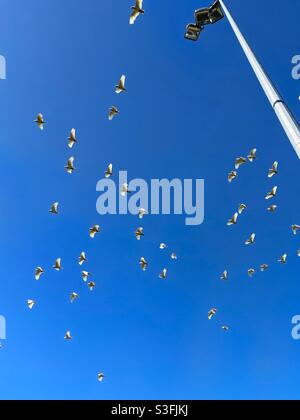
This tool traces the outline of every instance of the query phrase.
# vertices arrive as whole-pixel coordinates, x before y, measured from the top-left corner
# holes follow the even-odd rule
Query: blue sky
[[[246,61],[226,20],[212,28],[208,28],[198,44],[183,40],[185,25],[192,21],[195,8],[207,5],[203,0],[145,1],[146,14],[131,28],[127,21],[132,1],[59,1],[3,0],[0,19],[0,53],[7,59],[7,81],[0,81],[0,134],[1,156],[0,174],[2,181],[0,314],[6,316],[8,337],[0,354],[0,399],[132,399],[299,398],[300,342],[291,340],[291,317],[300,313],[299,264],[296,253],[300,243],[290,232],[291,223],[299,223],[299,161],[283,132]],[[132,234],[140,223],[134,216],[99,216],[96,212],[96,184],[111,161],[117,170],[128,170],[130,178],[205,178],[205,223],[198,227],[186,227],[182,216],[149,216],[143,221],[146,237],[139,244]],[[228,0],[227,4],[252,46],[298,118],[300,83],[291,78],[291,58],[299,52],[299,4],[291,0],[285,1],[284,8],[291,11],[283,20],[282,1],[273,0],[266,13],[259,0]],[[242,167],[238,180],[230,186],[226,179],[236,157],[247,154],[252,147],[257,147],[259,158],[255,164]],[[77,128],[79,143],[75,150],[77,172],[70,178],[62,168],[70,154],[65,141],[72,126]],[[97,287],[92,295],[82,282],[77,258],[82,249],[87,252]],[[276,183],[279,187],[278,214],[268,215],[264,196]],[[248,210],[235,228],[227,228],[226,222],[241,202],[248,203]],[[128,92],[119,98],[114,93],[114,85],[122,73],[128,76]],[[173,263],[158,249],[160,242],[167,242],[179,255],[178,263]],[[247,269],[265,262],[270,264],[270,271],[247,278]],[[43,134],[32,122],[39,111],[44,114],[48,124]],[[281,164],[277,180],[268,180],[266,173],[275,159]],[[104,230],[94,242],[88,238],[88,228],[98,222]],[[107,110],[112,105],[117,105],[122,113],[112,124],[107,121]],[[61,215],[56,218],[50,217],[47,210],[54,200],[61,202]],[[40,283],[34,281],[33,271],[39,264],[48,270]],[[63,259],[63,273],[52,272],[51,267],[57,256]],[[151,265],[146,273],[141,272],[137,262],[143,254]],[[242,243],[254,231],[257,235],[257,244],[249,249]],[[166,264],[170,271],[168,282],[159,281],[158,273]],[[76,305],[69,305],[68,296],[74,290],[81,295]],[[220,310],[212,322],[207,321],[207,311],[214,306]],[[30,313],[25,305],[28,298],[37,299],[37,307]],[[276,261],[285,252],[289,254],[288,266],[282,267]],[[226,267],[231,279],[225,284],[218,279]],[[75,339],[67,344],[62,338],[69,328]],[[104,384],[97,383],[97,374],[102,371],[108,376]],[[225,335],[220,327],[225,324],[231,325],[231,332]]]

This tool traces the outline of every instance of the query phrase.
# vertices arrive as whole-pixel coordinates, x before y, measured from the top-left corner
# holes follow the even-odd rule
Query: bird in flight
[[[142,14],[146,13],[145,12],[143,9],[143,0],[136,0],[136,5],[131,8],[132,10],[132,12],[130,16],[130,24],[133,25],[138,17]]]
[[[241,215],[247,208],[248,207],[244,204],[241,204],[238,209],[238,214]]]
[[[139,218],[142,219],[143,219],[143,218],[147,213],[147,211],[145,209],[141,208],[140,207],[138,214]]]
[[[90,236],[92,239],[96,237],[95,236],[100,232],[100,226],[98,225],[94,225],[94,226],[90,228],[89,232]]]
[[[227,222],[227,226],[231,226],[236,224],[238,219],[239,214],[237,213],[235,213],[233,217]]]
[[[44,272],[44,269],[41,267],[37,267],[35,271],[35,278],[37,281],[40,280],[40,279]]]
[[[268,200],[274,198],[277,194],[278,187],[276,186],[266,195],[265,199]]]
[[[68,147],[72,149],[74,145],[78,142],[76,136],[76,130],[77,129],[73,128],[70,133],[70,134],[68,138]]]
[[[127,183],[124,183],[121,188],[120,191],[121,196],[124,197],[128,194],[132,193],[131,192],[129,189],[129,187]]]
[[[222,330],[226,332],[230,331],[230,327],[228,326],[224,326],[223,325]]]
[[[163,280],[167,279],[168,270],[166,269],[167,268],[163,269],[159,276],[160,279],[165,279]]]
[[[109,109],[109,120],[111,121],[113,120],[115,116],[119,114],[119,111],[117,107],[113,106]]]
[[[211,320],[212,320],[212,318],[216,315],[218,310],[216,308],[212,308],[208,313],[208,319]]]
[[[64,339],[68,341],[72,340],[72,336],[70,331],[67,331],[64,337]]]
[[[248,270],[248,275],[251,279],[255,273],[255,269],[251,268]]]
[[[82,266],[86,261],[87,263],[87,260],[85,252],[82,252],[79,257],[78,259],[79,261],[79,265]]]
[[[269,265],[267,264],[261,264],[260,266],[260,270],[263,272],[267,271],[269,267]]]
[[[228,175],[228,182],[231,183],[236,177],[237,179],[238,173],[235,171],[231,171]]]
[[[103,373],[99,373],[98,376],[98,380],[99,382],[103,382],[105,378],[105,375]]]
[[[163,250],[167,249],[168,247],[165,243],[161,243],[160,245],[160,249]]]
[[[283,254],[285,255],[282,255],[278,261],[279,262],[282,264],[286,264],[287,262],[287,256],[288,258],[287,254]]]
[[[70,157],[68,160],[67,165],[65,167],[66,172],[70,174],[72,174],[73,173],[75,169],[74,164],[74,159],[75,161],[74,157]]]
[[[143,256],[140,260],[140,265],[143,271],[146,271],[148,267],[148,263],[144,257]]]
[[[55,262],[55,263],[52,268],[57,271],[61,271],[62,269],[61,262],[61,258],[58,258]]]
[[[27,305],[30,310],[32,310],[36,303],[34,300],[30,299],[27,300]]]
[[[109,164],[105,172],[105,178],[107,178],[107,179],[111,177],[113,174],[113,164]]]
[[[74,303],[79,297],[79,295],[77,293],[73,292],[72,294],[71,292],[70,299],[71,303]]]
[[[57,215],[58,213],[58,208],[59,204],[60,203],[56,202],[54,203],[53,203],[49,211],[52,214]]]
[[[91,280],[88,284],[88,287],[90,291],[93,291],[95,289],[96,285],[96,283],[92,281]]]
[[[143,236],[145,236],[144,233],[143,228],[141,227],[139,228],[135,231],[135,235],[137,240],[140,241]]]
[[[252,234],[251,234],[250,238],[245,241],[245,245],[250,245],[255,243],[255,239],[256,235],[254,233]]]
[[[228,272],[226,269],[221,276],[220,279],[224,281],[227,281],[228,279]]]
[[[300,226],[296,224],[295,224],[291,226],[292,230],[292,231],[294,235],[297,235],[298,230],[300,230]]]
[[[36,120],[34,121],[41,130],[45,129],[44,128],[44,126],[46,123],[42,114],[40,112],[37,116]]]
[[[276,211],[278,206],[276,205],[273,205],[269,206],[267,210],[272,213],[274,213]]]
[[[171,259],[174,260],[178,260],[178,257],[176,253],[172,253],[171,255]]]
[[[273,163],[272,167],[269,171],[268,174],[268,178],[272,178],[274,175],[278,174],[278,163],[277,161]]]
[[[124,75],[122,75],[119,82],[118,83],[115,88],[115,92],[118,94],[119,94],[126,91],[125,85],[126,81],[126,76]]]
[[[257,156],[256,157],[257,149],[252,149],[247,157],[250,162],[254,162],[252,161],[256,160]]]
[[[88,282],[87,281],[91,275],[92,274],[86,271],[82,271],[82,278],[84,282]]]
[[[235,162],[235,169],[238,170],[243,164],[247,163],[247,159],[243,157],[240,157],[236,159]]]

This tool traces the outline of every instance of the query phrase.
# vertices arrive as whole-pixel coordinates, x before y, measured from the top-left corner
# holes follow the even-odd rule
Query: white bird
[[[124,75],[122,75],[119,82],[118,83],[115,88],[115,92],[118,94],[119,94],[126,91],[125,84],[126,80],[126,76]]]
[[[171,255],[171,259],[174,260],[178,260],[178,257],[176,253],[172,253]]]
[[[32,310],[36,303],[35,300],[29,299],[27,301],[27,305],[30,310]]]
[[[224,281],[227,281],[228,279],[228,272],[226,269],[221,276],[220,279]]]
[[[37,281],[40,280],[40,279],[44,272],[44,269],[41,267],[37,267],[35,271],[35,278]]]
[[[44,125],[47,123],[45,123],[43,115],[40,112],[37,116],[36,120],[34,121],[38,126],[42,131],[44,129]]]
[[[283,254],[285,255],[282,255],[278,261],[279,262],[283,264],[286,264],[287,262],[287,256],[288,258],[287,254]]]
[[[163,250],[167,249],[168,247],[165,243],[161,243],[160,245],[160,249]]]
[[[68,341],[72,340],[72,336],[70,331],[67,331],[64,337],[64,339]]]
[[[84,282],[88,282],[87,281],[91,275],[92,274],[86,271],[82,271],[82,278]]]
[[[218,310],[216,308],[212,308],[208,313],[208,319],[211,320],[212,320],[212,318],[216,315]]]
[[[230,329],[230,327],[228,326],[223,326],[222,329],[223,331],[228,332]]]
[[[93,291],[95,289],[96,285],[96,283],[92,281],[88,283],[88,288],[91,290],[89,291]]]
[[[73,147],[77,142],[76,134],[76,130],[77,129],[73,128],[70,133],[68,139],[68,146],[69,148],[73,148]]]
[[[147,213],[147,211],[145,209],[141,208],[140,207],[138,215],[140,219],[144,219],[143,218]]]
[[[277,209],[278,206],[276,205],[272,205],[270,206],[269,206],[267,210],[270,212],[273,212],[274,213]]]
[[[55,263],[52,268],[57,271],[63,270],[62,269],[61,262],[61,258],[58,258],[55,262]]]
[[[133,25],[138,17],[141,15],[139,14],[144,14],[145,12],[143,9],[143,0],[136,0],[136,5],[131,8],[132,10],[132,12],[130,16],[130,24]]]
[[[263,272],[268,270],[269,266],[268,264],[263,264],[261,265],[260,266],[260,270]]]
[[[238,213],[241,214],[247,209],[247,206],[245,204],[241,204],[238,209]]]
[[[278,187],[276,186],[266,195],[265,199],[268,200],[274,198],[277,194]]]
[[[57,215],[58,213],[58,208],[59,204],[60,203],[56,202],[52,204],[50,210],[48,211],[52,214]]]
[[[166,269],[167,268],[163,269],[159,276],[160,279],[167,279],[168,270]]]
[[[250,238],[245,241],[245,245],[250,245],[255,243],[255,239],[256,235],[254,233],[252,234],[251,234]]]
[[[132,193],[131,192],[129,189],[129,187],[127,183],[124,183],[121,188],[120,191],[121,196],[124,197],[128,194]]]
[[[272,178],[274,175],[278,174],[278,163],[279,162],[275,161],[272,166],[273,167],[269,170],[268,174],[268,178]]]
[[[228,175],[228,182],[231,183],[236,177],[237,179],[238,173],[235,171],[231,171]]]
[[[113,174],[113,164],[109,164],[105,172],[105,178],[110,178]]]
[[[146,271],[148,267],[148,263],[144,257],[143,256],[140,260],[140,265],[143,271]]]
[[[141,227],[139,228],[135,231],[135,235],[137,240],[140,241],[143,236],[145,236],[144,233],[143,228]]]
[[[243,157],[240,157],[236,159],[235,162],[235,169],[238,170],[243,164],[247,163],[247,159]]]
[[[248,270],[248,275],[251,279],[255,273],[255,269],[251,268]]]
[[[300,250],[297,251],[297,256],[300,257]]]
[[[72,294],[71,292],[70,299],[71,303],[74,303],[79,297],[79,295],[77,293],[73,292]]]
[[[75,169],[74,164],[74,159],[75,161],[74,157],[70,157],[68,160],[67,165],[65,167],[66,172],[70,174],[72,174],[73,173]]]
[[[79,265],[82,266],[86,261],[87,263],[87,260],[85,252],[82,252],[79,257],[78,259],[79,261]]]
[[[252,161],[256,160],[257,156],[256,157],[257,151],[257,149],[252,149],[247,157],[250,162],[254,162]]]
[[[112,121],[116,115],[118,115],[120,113],[117,107],[113,106],[109,109],[109,120]]]
[[[105,375],[103,373],[99,373],[98,376],[98,380],[99,382],[103,382],[105,378]]]
[[[231,226],[236,224],[238,219],[239,214],[237,213],[235,213],[233,217],[227,222],[227,226]]]
[[[297,235],[297,233],[300,228],[300,226],[296,224],[295,224],[291,226],[292,230],[292,231],[294,235]]]
[[[98,234],[100,231],[100,226],[98,225],[94,225],[94,226],[90,228],[89,233],[89,234],[92,239],[95,238],[96,234]]]

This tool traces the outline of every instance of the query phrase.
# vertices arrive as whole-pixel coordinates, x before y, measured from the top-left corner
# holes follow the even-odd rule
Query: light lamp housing
[[[193,24],[189,24],[188,26],[187,24],[186,30],[185,39],[193,41],[198,41],[200,34],[203,31],[204,27],[200,27],[197,25]]]
[[[209,12],[210,23],[213,24],[219,21],[224,18],[224,13],[223,11],[220,3],[219,0],[218,0],[210,7]]]

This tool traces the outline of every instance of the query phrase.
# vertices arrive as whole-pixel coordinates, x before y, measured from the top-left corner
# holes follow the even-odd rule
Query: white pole
[[[276,89],[252,50],[244,37],[240,31],[236,23],[225,5],[223,0],[219,1],[231,25],[233,30],[237,37],[255,73],[273,108],[281,124],[300,160],[300,128],[295,118]]]

